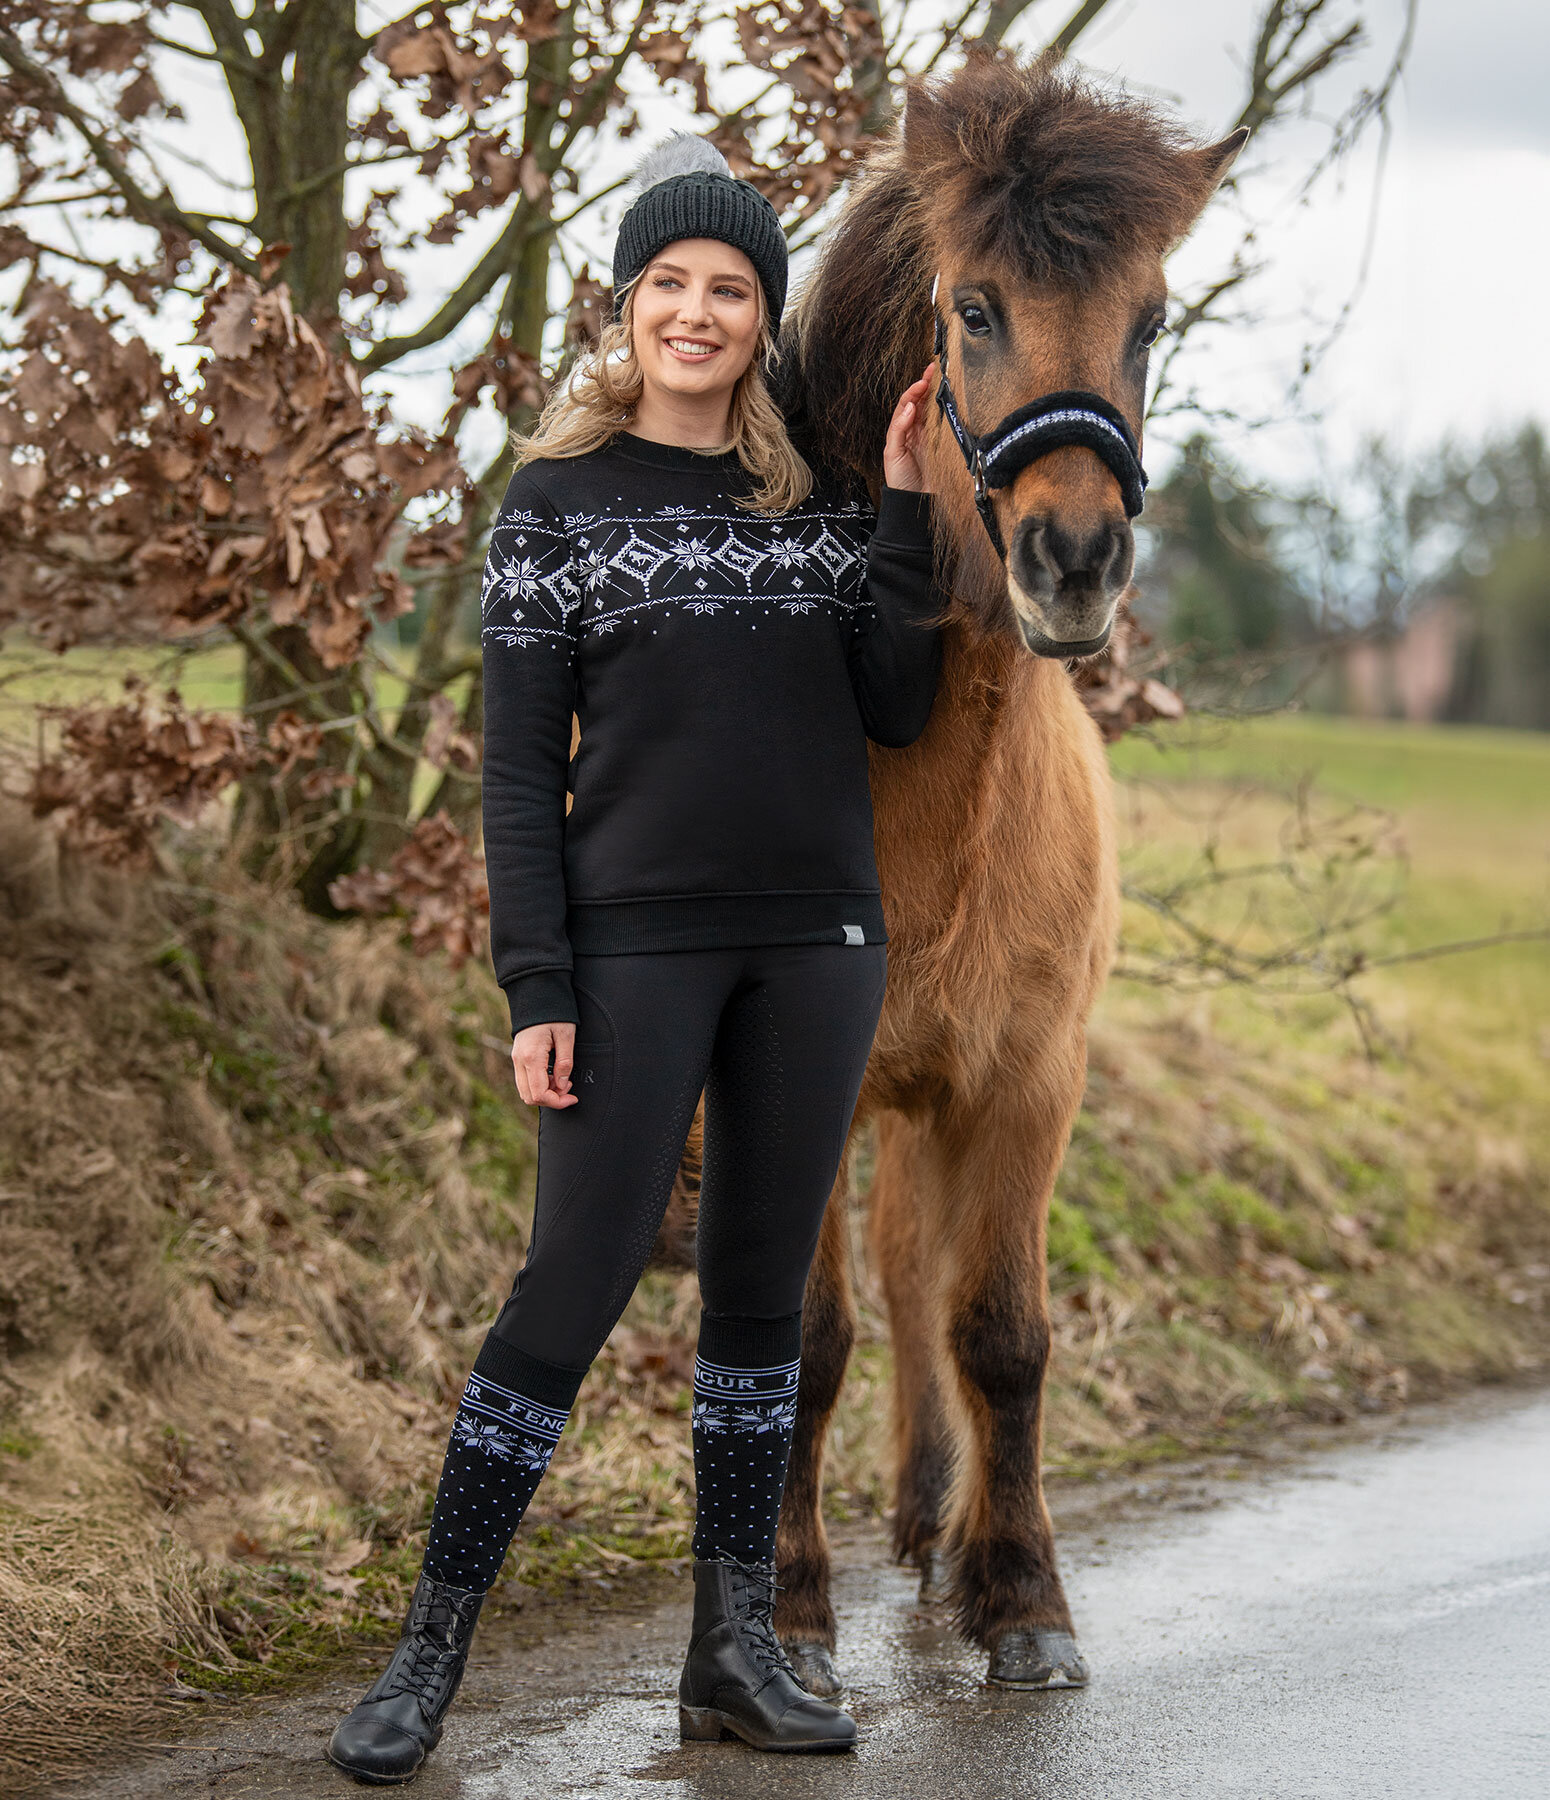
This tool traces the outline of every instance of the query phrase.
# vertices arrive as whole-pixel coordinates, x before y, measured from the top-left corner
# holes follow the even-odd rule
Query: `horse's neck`
[[[878,862],[892,933],[934,935],[945,915],[962,904],[967,890],[1007,883],[1020,887],[1019,905],[1027,904],[1039,880],[1037,852],[1063,824],[1079,832],[1101,802],[1102,751],[1063,665],[1026,653],[1003,636],[977,637],[956,620],[943,626],[943,665],[936,699],[926,733],[905,751],[874,754],[871,765]]]

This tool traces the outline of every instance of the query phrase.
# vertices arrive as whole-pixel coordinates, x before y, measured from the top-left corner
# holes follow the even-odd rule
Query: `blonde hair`
[[[580,357],[549,395],[532,433],[513,433],[511,443],[520,461],[577,457],[596,450],[633,421],[645,381],[633,347],[633,298],[643,271],[624,287],[620,318],[604,323],[596,349]],[[760,325],[754,355],[732,391],[728,441],[704,454],[735,453],[756,484],[753,494],[737,497],[734,503],[748,510],[781,514],[804,501],[814,487],[811,469],[790,442],[782,414],[765,379],[764,364],[775,344],[763,284],[755,281]]]

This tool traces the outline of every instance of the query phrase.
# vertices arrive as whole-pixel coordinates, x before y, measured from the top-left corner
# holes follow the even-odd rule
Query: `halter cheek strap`
[[[935,321],[935,355],[941,370],[936,399],[959,445],[974,483],[975,503],[998,558],[1005,560],[1006,551],[989,490],[1009,485],[1020,470],[1060,447],[1077,446],[1092,449],[1116,476],[1127,518],[1141,512],[1147,477],[1141,464],[1139,445],[1123,415],[1103,397],[1087,390],[1066,390],[1044,395],[1006,415],[989,432],[976,436],[965,427],[948,377],[946,320],[936,308],[936,283],[931,294]]]

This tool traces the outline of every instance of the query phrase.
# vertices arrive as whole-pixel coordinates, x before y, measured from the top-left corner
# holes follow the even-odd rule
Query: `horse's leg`
[[[1040,1481],[1041,1405],[1050,1341],[1045,1242],[1049,1201],[1080,1098],[1082,1058],[1069,1053],[1047,1056],[964,1112],[937,1115],[928,1148],[932,1176],[922,1225],[942,1271],[945,1396],[958,1413],[960,1448],[945,1535],[952,1567],[953,1620],[965,1637],[989,1650],[988,1679],[998,1684],[1039,1688],[1083,1685],[1088,1680],[1057,1569],[1052,1528]]]
[[[830,1556],[821,1504],[823,1461],[829,1422],[839,1398],[856,1331],[856,1310],[851,1280],[847,1214],[850,1192],[848,1148],[826,1211],[804,1294],[801,1363],[795,1425],[779,1520],[776,1558],[779,1583],[774,1625],[800,1677],[811,1693],[830,1699],[842,1692],[844,1685],[834,1665],[836,1622],[830,1595]]]
[[[951,1430],[943,1409],[933,1337],[935,1294],[923,1279],[925,1264],[920,1243],[918,1180],[921,1128],[897,1113],[884,1113],[877,1123],[877,1152],[869,1198],[869,1244],[880,1275],[889,1317],[894,1366],[892,1400],[896,1497],[893,1545],[895,1560],[912,1562],[920,1572],[922,1601],[941,1597],[936,1548],[951,1468]]]

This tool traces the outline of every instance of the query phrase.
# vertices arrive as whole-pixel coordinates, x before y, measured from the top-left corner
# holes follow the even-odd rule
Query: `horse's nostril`
[[[1096,585],[1101,585],[1119,549],[1119,533],[1108,520],[1085,530],[1070,529],[1057,520],[1051,520],[1044,526],[1042,542],[1043,560],[1056,580],[1081,579]]]
[[[1060,591],[1079,589],[1111,593],[1129,579],[1132,541],[1128,526],[1107,519],[1092,525],[1075,526],[1055,518],[1030,515],[1021,521],[1011,544],[1011,573],[1026,594],[1049,597]]]

